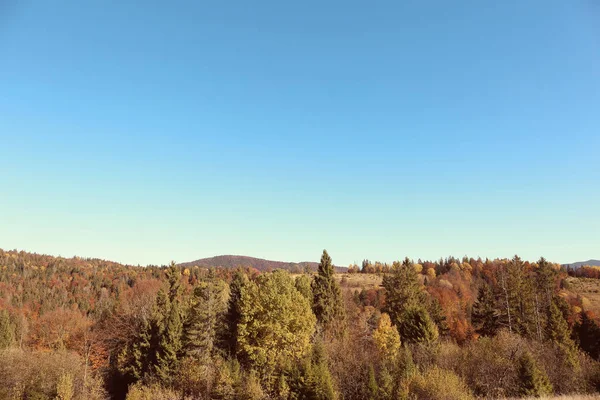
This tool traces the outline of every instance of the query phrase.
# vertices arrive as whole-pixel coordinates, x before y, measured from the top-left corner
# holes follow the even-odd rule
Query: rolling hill
[[[189,262],[181,263],[178,265],[185,267],[195,266],[233,268],[240,266],[247,267],[253,267],[260,271],[269,271],[277,269],[283,269],[292,272],[303,272],[307,266],[311,270],[316,270],[318,266],[318,262],[301,262],[297,263],[293,262],[274,261],[246,256],[234,255],[222,255],[213,257],[200,259]],[[335,266],[337,272],[345,272],[348,268]]]
[[[568,264],[563,264],[564,267],[570,267],[575,269],[579,268],[583,266],[600,266],[600,260],[592,259],[591,260],[579,262],[576,262]]]

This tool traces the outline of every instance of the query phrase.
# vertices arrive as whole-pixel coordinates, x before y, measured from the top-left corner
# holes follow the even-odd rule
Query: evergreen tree
[[[167,296],[163,290],[159,291],[158,300],[158,312],[154,332],[157,335],[154,341],[156,345],[154,372],[158,379],[166,386],[170,386],[173,380],[183,346],[182,341],[183,327],[179,296],[181,291],[180,280],[180,272],[173,262],[167,272],[169,286]]]
[[[600,327],[586,312],[582,312],[580,321],[575,325],[574,330],[575,336],[580,348],[593,358],[600,361]]]
[[[399,329],[401,337],[408,343],[430,343],[434,342],[438,339],[439,335],[437,327],[430,317],[426,310],[421,306],[412,306],[404,311],[400,319]]]
[[[423,291],[412,261],[406,257],[402,264],[395,262],[392,267],[391,274],[384,276],[383,283],[386,293],[386,302],[384,310],[390,317],[393,324],[399,326],[401,319],[401,315],[409,308],[416,305],[425,304],[426,300],[426,296]]]
[[[519,359],[519,387],[520,395],[525,396],[539,397],[552,394],[553,389],[548,377],[544,371],[540,368],[529,351],[525,351]]]
[[[10,347],[14,341],[14,327],[10,320],[10,316],[7,310],[0,310],[0,350]]]
[[[498,311],[496,310],[495,299],[492,290],[488,284],[484,282],[479,290],[477,299],[473,305],[472,316],[472,323],[475,328],[476,332],[483,336],[491,336],[495,335],[498,329]]]
[[[194,289],[189,311],[183,329],[183,344],[185,353],[200,359],[208,359],[212,354],[218,339],[218,334],[222,329],[221,325],[227,305],[226,300],[226,284],[221,280],[216,279],[211,271],[207,280],[198,284]]]
[[[557,299],[554,299],[550,304],[547,315],[546,337],[551,341],[557,344],[564,345],[573,349],[574,344],[571,338],[569,327],[567,322],[557,305]]]
[[[313,299],[313,311],[318,321],[326,330],[330,330],[337,334],[342,332],[345,318],[345,314],[341,290],[334,278],[334,269],[331,258],[324,249],[318,269],[318,273],[315,277],[312,283]]]
[[[241,317],[241,302],[242,296],[249,281],[247,275],[239,268],[234,274],[232,281],[230,285],[228,305],[225,321],[226,329],[223,333],[222,341],[226,350],[231,354],[236,354],[237,350],[238,327]]]

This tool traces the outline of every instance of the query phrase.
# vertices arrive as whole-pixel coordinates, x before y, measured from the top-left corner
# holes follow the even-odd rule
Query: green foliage
[[[167,297],[166,301],[159,310],[162,315],[166,315],[166,319],[156,319],[163,324],[157,324],[156,329],[157,338],[156,357],[156,362],[154,366],[154,373],[159,380],[165,385],[170,386],[174,378],[175,373],[178,368],[178,358],[182,349],[182,338],[183,326],[180,313],[179,304],[176,297],[172,304]]]
[[[234,275],[230,287],[230,291],[227,312],[225,318],[226,329],[224,332],[222,340],[226,348],[230,354],[237,354],[238,325],[241,319],[241,302],[242,296],[249,281],[248,278],[244,272],[238,269]]]
[[[211,276],[207,280],[199,283],[194,289],[183,331],[183,340],[184,352],[188,355],[203,359],[208,359],[212,354],[218,339],[218,333],[224,329],[223,324],[223,318],[227,308],[227,290],[226,283]]]
[[[334,334],[338,334],[342,332],[345,316],[345,312],[340,288],[334,277],[334,269],[331,258],[324,249],[318,269],[318,273],[315,277],[312,283],[313,301],[312,308],[318,322],[327,330],[331,330]]]
[[[298,291],[307,299],[312,302],[313,300],[313,294],[311,285],[312,281],[311,276],[307,274],[302,274],[295,279],[295,286]]]
[[[423,307],[413,306],[406,309],[402,315],[399,326],[402,338],[409,343],[433,343],[438,339],[439,335],[437,327],[430,317],[427,311]]]
[[[382,284],[386,292],[386,301],[384,310],[390,317],[393,324],[397,326],[401,323],[402,315],[407,309],[413,306],[425,304],[426,296],[419,281],[413,262],[407,258],[401,264],[394,261],[390,274],[384,276]]]
[[[249,282],[242,293],[240,308],[241,318],[238,327],[238,354],[246,363],[256,368],[268,381],[276,367],[287,360],[291,361],[300,359],[310,349],[310,340],[315,328],[315,316],[312,314],[308,300],[297,291],[291,278],[287,272],[278,270],[271,273],[258,276],[255,282]]]
[[[313,347],[312,355],[306,357],[299,363],[293,365],[290,370],[288,387],[290,400],[333,400],[337,397],[334,388],[332,376],[328,368],[325,350],[321,342],[317,342]]]
[[[10,347],[14,341],[14,327],[10,320],[10,316],[7,310],[0,310],[0,350]]]
[[[548,340],[554,343],[563,349],[565,357],[570,360],[574,367],[577,367],[578,362],[577,362],[575,354],[576,348],[575,344],[571,338],[571,333],[567,321],[564,319],[563,314],[557,306],[558,299],[554,299],[550,304],[547,315],[547,320],[546,333]]]
[[[581,315],[581,320],[574,326],[574,333],[580,348],[593,358],[600,361],[600,327],[596,321],[588,315],[588,313],[583,312]]]
[[[519,390],[521,395],[526,396],[538,397],[551,394],[553,390],[552,386],[546,374],[539,366],[529,351],[524,351],[519,360],[519,378],[520,386]]]
[[[496,334],[499,328],[498,319],[498,314],[495,302],[493,291],[487,283],[483,283],[479,290],[477,299],[473,305],[472,316],[472,322],[476,332],[483,336],[492,336]]]

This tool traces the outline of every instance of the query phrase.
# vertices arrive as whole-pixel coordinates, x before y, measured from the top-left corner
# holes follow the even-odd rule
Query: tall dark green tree
[[[318,269],[318,273],[315,277],[312,283],[313,299],[313,304],[312,308],[318,322],[327,330],[331,330],[335,333],[340,333],[343,329],[345,321],[345,313],[341,291],[340,287],[334,278],[334,269],[331,258],[324,249]]]
[[[225,350],[232,354],[236,354],[237,350],[238,324],[239,325],[241,318],[241,299],[249,280],[246,274],[239,268],[234,274],[233,278],[230,285],[229,296],[226,315],[225,316],[225,323],[226,329],[223,331],[221,341],[223,343]]]
[[[581,349],[587,353],[593,358],[600,361],[600,326],[585,311],[581,315],[581,320],[574,326],[574,331],[576,339]]]
[[[210,273],[208,278],[204,281],[200,282],[194,289],[183,331],[183,341],[184,351],[186,354],[205,361],[209,359],[217,345],[218,335],[223,328],[223,322],[224,315],[227,309],[226,290],[226,282],[215,278],[213,273]]]
[[[400,322],[398,328],[400,335],[405,342],[412,343],[433,343],[438,339],[439,335],[438,329],[425,308],[421,306],[416,305],[408,308],[404,311],[400,318]]]
[[[173,262],[167,271],[167,277],[169,285],[167,293],[163,290],[159,291],[157,314],[155,320],[154,332],[156,336],[154,341],[156,345],[154,372],[157,378],[164,384],[168,386],[172,384],[178,365],[183,346],[182,339],[183,330],[182,313],[180,303],[181,285],[180,281],[181,273],[177,266]]]
[[[413,262],[407,258],[401,264],[398,262],[394,262],[390,274],[383,277],[383,285],[385,289],[386,299],[384,310],[389,315],[391,320],[394,325],[399,326],[402,314],[409,308],[413,306],[425,304],[427,297],[423,291],[422,286],[419,281]]]
[[[498,310],[496,309],[495,298],[492,289],[488,284],[484,282],[479,289],[477,300],[473,303],[472,318],[472,324],[474,327],[476,332],[483,336],[491,336],[495,335],[499,327],[498,322]]]

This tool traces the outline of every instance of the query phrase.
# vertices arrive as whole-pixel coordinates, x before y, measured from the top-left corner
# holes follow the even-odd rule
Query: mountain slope
[[[583,266],[600,266],[600,260],[591,259],[591,260],[579,262],[576,262],[568,264],[563,264],[564,267],[570,267],[575,269],[579,268]]]
[[[221,255],[213,257],[200,259],[193,261],[179,264],[180,266],[187,267],[194,266],[213,267],[234,268],[239,266],[255,268],[260,271],[270,271],[276,269],[282,269],[294,272],[302,272],[307,267],[311,270],[316,270],[318,265],[316,262],[298,262],[300,263],[275,261],[245,256],[235,255]],[[345,271],[347,268],[339,267],[335,267],[337,271]]]

